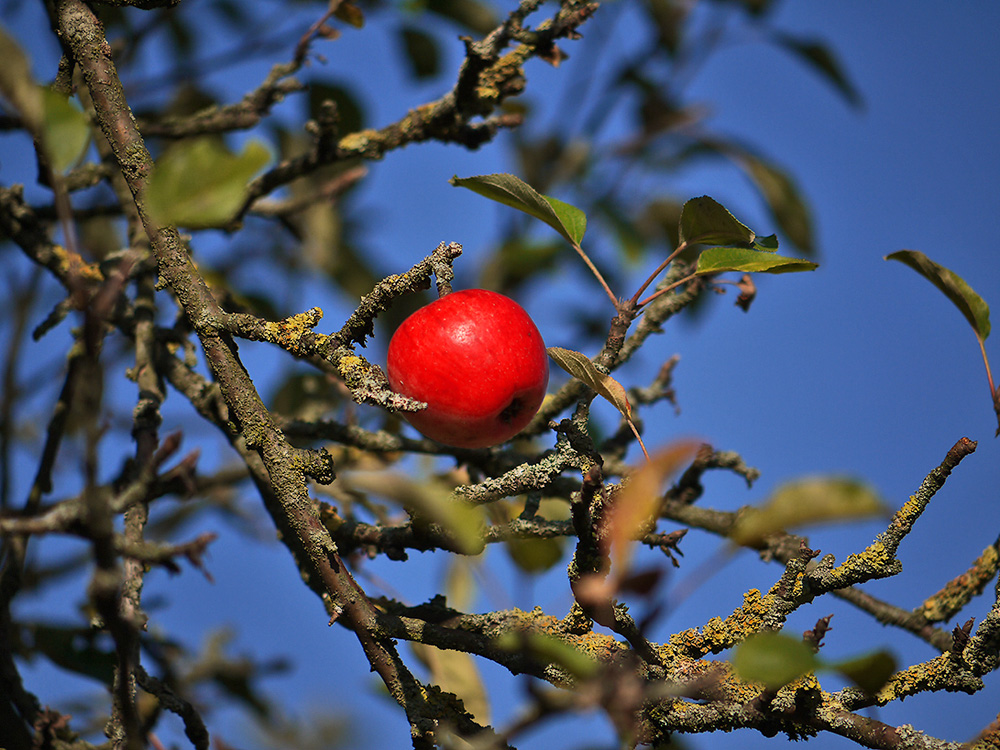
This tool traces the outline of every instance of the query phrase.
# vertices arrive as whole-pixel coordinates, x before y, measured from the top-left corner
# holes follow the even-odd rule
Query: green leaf
[[[501,173],[464,178],[454,177],[449,181],[453,186],[464,187],[493,200],[517,209],[535,217],[548,224],[571,243],[577,245],[582,241],[586,228],[586,215],[580,209],[558,200],[541,194],[514,175]]]
[[[179,143],[170,148],[157,162],[149,181],[146,194],[147,209],[157,223],[164,225],[178,225],[196,229],[224,226],[232,219],[244,201],[248,182],[271,159],[267,148],[261,141],[250,141],[239,155],[234,154],[218,139],[208,137]]]
[[[17,42],[0,25],[0,59],[3,63],[0,67],[0,94],[7,99],[20,114],[29,130],[34,134],[39,130],[43,114],[43,107],[39,87],[34,81],[29,60]]]
[[[852,106],[859,108],[863,105],[862,97],[843,71],[842,67],[827,45],[813,40],[800,39],[786,34],[775,34],[774,40],[777,44],[797,57],[815,70],[828,80],[848,102]]]
[[[824,522],[853,520],[889,514],[888,507],[871,487],[853,479],[820,477],[795,481],[779,487],[760,508],[747,508],[739,515],[729,535],[734,542],[743,545],[754,545],[770,535],[794,527]]]
[[[800,639],[793,638],[781,633],[767,631],[753,634],[737,647],[731,659],[732,666],[738,677],[747,682],[760,683],[771,689],[778,689],[807,673],[814,671],[820,666],[811,647]]]
[[[735,248],[715,247],[704,250],[699,256],[696,273],[702,275],[728,271],[778,273],[810,271],[818,267],[816,262],[782,256],[770,251],[761,251],[745,248]]]
[[[796,183],[785,170],[734,142],[703,137],[685,149],[681,158],[686,160],[706,155],[728,159],[745,172],[764,199],[770,212],[786,239],[808,255],[815,251],[813,224],[808,206]],[[729,245],[735,243],[723,242],[703,244]]]
[[[554,268],[559,257],[564,253],[565,245],[559,238],[551,237],[545,242],[535,242],[523,235],[517,235],[506,240],[492,253],[483,265],[478,285],[483,288],[493,289],[512,296],[511,291],[524,282],[542,275]]]
[[[474,555],[481,553],[485,547],[483,531],[485,525],[484,508],[480,506],[473,506],[452,497],[451,489],[442,482],[422,481],[397,473],[370,471],[357,471],[343,474],[339,480],[347,487],[377,495],[398,503],[411,517],[413,525],[441,537],[437,542],[441,546],[461,554]]]
[[[981,297],[958,275],[946,268],[932,261],[920,251],[902,250],[885,256],[885,260],[897,260],[912,268],[931,282],[948,297],[967,319],[980,341],[985,341],[990,333],[989,307]]]
[[[584,383],[615,406],[624,417],[630,418],[631,410],[624,387],[611,376],[600,371],[587,356],[579,352],[558,347],[549,347],[546,352],[563,370]]]
[[[308,117],[315,120],[321,115],[323,105],[328,101],[332,101],[336,108],[337,122],[341,133],[352,133],[363,129],[367,120],[367,116],[362,104],[358,97],[350,88],[335,81],[325,81],[315,80],[309,85],[308,98]],[[299,153],[309,147],[303,138],[303,144],[297,144]]]
[[[774,233],[764,237],[757,237],[754,242],[754,249],[764,252],[774,252],[778,249],[779,245],[777,237]]]
[[[44,110],[42,129],[44,146],[54,172],[63,173],[80,159],[89,143],[91,134],[89,122],[83,112],[72,104],[67,97],[47,88],[42,90]]]
[[[750,246],[755,240],[755,233],[739,221],[723,206],[707,195],[687,201],[683,206],[679,224],[679,241],[691,244],[707,244],[729,246]]]
[[[480,36],[484,36],[494,29],[501,21],[493,7],[488,3],[477,0],[424,0],[420,5],[428,10],[454,22],[459,25],[475,32]]]
[[[812,254],[814,250],[813,227],[811,213],[798,187],[786,171],[767,161],[745,151],[730,154],[747,173],[760,191],[780,229],[791,243],[807,254]]]
[[[26,625],[26,629],[33,640],[35,650],[43,654],[56,665],[68,671],[97,680],[110,687],[113,682],[116,660],[114,652],[99,647],[98,631],[88,628],[66,627],[39,623]]]
[[[514,564],[522,571],[531,574],[537,574],[547,571],[559,563],[563,556],[564,546],[564,540],[558,537],[546,538],[526,538],[509,538],[505,543],[506,550]]]
[[[838,671],[869,695],[874,695],[885,685],[898,668],[895,657],[887,651],[881,650],[862,656],[840,662],[829,664],[828,668]]]
[[[601,666],[593,657],[564,640],[542,632],[528,631],[519,632],[507,631],[497,638],[496,646],[505,651],[525,653],[545,664],[551,664],[564,670],[577,679],[586,679],[596,676]]]
[[[620,253],[627,262],[637,262],[641,260],[647,248],[647,240],[637,223],[614,199],[606,198],[597,201],[594,208],[608,224],[615,237]]]
[[[411,73],[418,79],[424,79],[436,76],[440,71],[441,67],[440,52],[436,38],[417,28],[410,25],[406,25],[399,29],[399,40],[404,54],[409,64]]]
[[[511,559],[520,570],[530,574],[537,574],[550,569],[561,561],[563,556],[566,539],[559,536],[544,538],[530,536],[521,538],[515,537],[506,540],[505,547]],[[540,498],[533,518],[562,521],[569,521],[572,512],[569,503],[560,498]],[[518,507],[513,504],[494,507],[506,509],[506,520],[512,520],[518,517]]]
[[[335,17],[344,22],[357,29],[363,28],[365,22],[365,18],[362,10],[356,5],[348,0],[343,1],[335,4],[331,2],[331,7],[335,8],[334,13]]]

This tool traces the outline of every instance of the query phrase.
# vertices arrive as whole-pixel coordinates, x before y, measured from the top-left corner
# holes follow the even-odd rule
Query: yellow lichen
[[[361,367],[364,361],[361,357],[354,355],[349,355],[341,358],[338,364],[338,368],[341,375],[345,380],[349,380],[352,376],[356,375],[356,370]]]
[[[740,642],[751,634],[760,630],[773,600],[773,595],[762,596],[758,589],[751,589],[744,596],[743,606],[736,610],[724,620],[717,617],[712,618],[701,628],[693,628],[674,634],[660,649],[662,658],[669,660],[682,656],[702,655],[710,653],[717,653]]]
[[[365,129],[347,135],[340,139],[339,144],[340,150],[351,152],[363,152],[370,146],[372,141],[378,138],[378,131],[371,129]]]
[[[79,278],[89,282],[100,283],[104,282],[104,277],[96,263],[87,264],[80,255],[69,251],[61,245],[52,245],[52,252],[59,262],[58,270],[60,274],[74,278]]]

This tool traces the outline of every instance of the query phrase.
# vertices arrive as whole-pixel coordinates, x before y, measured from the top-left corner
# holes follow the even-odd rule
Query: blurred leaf
[[[662,501],[663,485],[667,478],[691,462],[697,452],[699,444],[692,441],[678,441],[654,452],[630,478],[616,497],[614,503],[604,516],[602,532],[599,536],[607,554],[612,557],[613,570],[618,577],[624,576],[629,565],[633,543],[644,529],[655,527]]]
[[[751,635],[736,648],[731,660],[733,668],[738,677],[744,681],[763,684],[770,689],[778,689],[804,675],[817,669],[818,661],[811,647],[800,639],[793,638],[778,632],[765,631]]]
[[[657,30],[660,43],[671,55],[675,53],[682,41],[685,22],[692,7],[689,3],[679,2],[675,0],[647,0],[642,5],[643,9],[647,12]]]
[[[611,376],[599,370],[588,357],[582,353],[557,347],[549,347],[546,352],[562,369],[585,384],[615,406],[624,417],[630,418],[631,408],[624,387]]]
[[[520,570],[529,574],[541,573],[552,568],[562,559],[566,541],[564,537],[541,538],[537,537],[510,538],[505,541],[504,545],[511,559]],[[571,517],[570,503],[558,498],[541,498],[538,502],[538,506],[533,517],[549,520],[568,521]],[[518,506],[517,502],[502,505],[494,504],[494,511],[502,507],[504,511],[498,522],[507,522],[518,516],[517,512]]]
[[[527,537],[508,539],[504,544],[511,559],[518,568],[526,573],[533,574],[541,573],[549,570],[559,563],[563,556],[565,542],[562,537],[542,538]]]
[[[356,740],[347,706],[310,706],[293,715],[268,717],[265,721],[259,718],[243,730],[248,734],[253,731],[254,745],[262,750],[332,750],[352,748]],[[214,743],[219,750],[227,750],[233,746],[224,742],[218,741]]]
[[[538,277],[544,272],[554,268],[559,257],[563,254],[565,246],[561,240],[554,239],[545,243],[534,242],[523,236],[516,236],[506,240],[486,261],[481,272],[479,286],[502,292],[512,297],[511,292],[524,282]]]
[[[480,35],[484,35],[496,28],[500,20],[492,6],[479,0],[426,0],[422,5],[429,11],[448,19]]]
[[[478,587],[474,573],[474,568],[479,562],[471,558],[452,555],[447,565],[444,588],[444,593],[449,606],[462,611],[470,611],[474,607],[478,591]]]
[[[40,653],[62,669],[97,680],[110,687],[113,681],[115,667],[118,659],[113,649],[101,649],[95,643],[102,636],[102,632],[87,628],[66,627],[42,624],[28,624],[24,626],[33,643],[33,650]]]
[[[583,237],[586,229],[586,217],[583,211],[557,199],[542,195],[517,177],[509,174],[500,173],[466,178],[453,177],[450,182],[453,186],[464,187],[493,200],[525,212],[541,220],[553,228],[574,245],[579,244]]]
[[[740,6],[750,14],[756,16],[761,16],[770,11],[774,0],[717,0],[717,2]]]
[[[349,89],[337,83],[313,81],[309,86],[308,107],[308,116],[312,119],[319,117],[321,105],[328,100],[333,102],[336,106],[339,127],[341,132],[346,133],[355,132],[364,128],[366,120],[365,114],[362,104],[356,95]]]
[[[684,158],[706,155],[727,158],[745,172],[764,199],[773,218],[788,240],[807,254],[815,253],[815,247],[811,214],[800,190],[787,172],[736,142],[703,137],[684,151]],[[728,244],[720,242],[710,242],[704,244]]]
[[[365,18],[362,11],[359,7],[349,0],[341,0],[335,5],[334,16],[344,22],[357,29],[363,28],[365,22]],[[334,4],[331,2],[331,8]]]
[[[161,109],[152,114],[153,118],[178,117],[190,116],[208,108],[218,105],[218,99],[210,92],[203,88],[193,81],[184,81],[177,86],[172,93],[170,101]]]
[[[543,663],[559,667],[577,679],[587,679],[596,676],[601,665],[592,657],[564,640],[548,634],[534,631],[521,632],[507,631],[496,640],[498,648],[512,652],[524,652]]]
[[[316,420],[327,414],[343,401],[343,393],[328,376],[316,373],[296,373],[283,380],[271,400],[270,410],[285,417],[307,420]]]
[[[0,94],[9,101],[21,116],[30,132],[36,135],[40,132],[44,115],[44,106],[42,98],[42,88],[35,83],[31,71],[30,61],[16,41],[0,26],[0,66]]]
[[[246,9],[243,3],[236,0],[214,0],[211,4],[212,10],[224,20],[238,29],[245,30],[249,28],[251,20],[251,15],[246,13]]]
[[[90,141],[91,134],[89,121],[81,110],[71,103],[68,98],[48,88],[43,88],[42,93],[44,111],[42,133],[46,151],[53,171],[57,173],[63,173],[78,162],[83,155]]]
[[[399,38],[404,54],[410,65],[411,73],[418,79],[424,79],[436,76],[440,71],[440,52],[436,38],[425,32],[412,26],[406,25],[398,30]]]
[[[195,48],[195,35],[192,31],[191,22],[184,14],[172,13],[165,13],[164,18],[165,25],[175,49],[170,51],[180,59],[190,58]]]
[[[103,259],[118,251],[124,246],[123,227],[117,217],[102,216],[98,215],[79,222],[78,229],[81,246],[86,248],[95,258]]]
[[[774,42],[797,57],[818,72],[832,84],[851,106],[859,108],[863,105],[862,97],[843,71],[842,67],[827,45],[814,40],[800,39],[787,34],[775,33]]]
[[[225,627],[210,634],[196,660],[189,667],[186,677],[190,685],[202,682],[210,683],[220,689],[224,694],[246,707],[258,718],[268,717],[272,712],[271,704],[257,683],[270,674],[287,670],[288,666],[284,661],[260,662],[244,656],[231,656],[226,652],[234,637],[233,632]]]
[[[630,262],[636,262],[642,259],[646,246],[646,239],[636,222],[611,198],[601,198],[594,207],[595,213],[609,223],[613,231],[622,255]]]
[[[680,244],[679,231],[680,218],[683,208],[683,204],[669,197],[660,197],[650,200],[641,210],[636,224],[644,235],[652,240],[662,239],[669,248],[675,248]],[[683,258],[685,261],[694,260],[692,256]]]
[[[341,477],[341,481],[347,486],[394,501],[408,512],[416,525],[437,525],[443,530],[453,550],[461,554],[476,555],[485,549],[483,530],[485,524],[484,509],[480,506],[473,506],[453,497],[449,488],[442,484],[417,480],[401,474],[384,472],[352,472]]]
[[[812,220],[808,207],[798,188],[788,173],[775,165],[745,151],[741,151],[736,157],[737,162],[744,168],[762,194],[777,224],[789,241],[807,254],[815,253]]]
[[[682,209],[679,224],[679,238],[682,243],[733,246],[748,246],[752,244],[756,236],[754,232],[740,222],[723,206],[707,195],[686,201]]]
[[[569,139],[568,134],[555,132],[532,138],[526,138],[521,130],[516,130],[518,135],[515,142],[518,170],[522,180],[532,186],[536,191],[545,193],[551,186],[581,180],[591,162],[593,145],[585,139]]]
[[[888,260],[897,260],[912,268],[932,283],[950,299],[966,318],[980,341],[986,341],[991,331],[988,305],[963,279],[953,272],[931,260],[921,252],[910,250],[901,250],[884,257]]]
[[[465,708],[477,722],[485,726],[490,722],[490,703],[485,686],[474,657],[466,652],[451,650],[444,650],[418,642],[411,642],[410,646],[414,654],[427,669],[430,676],[430,681],[445,691],[454,694],[462,700]]]
[[[874,695],[883,687],[897,670],[896,658],[887,651],[881,650],[863,656],[848,660],[829,664],[828,668],[840,672],[868,695]]]
[[[146,194],[147,209],[158,224],[182,226],[196,229],[222,226],[232,219],[244,200],[248,181],[269,162],[270,156],[267,148],[261,141],[249,141],[240,155],[234,154],[216,139],[200,138],[174,144],[157,162],[149,181]]]
[[[696,273],[702,275],[728,271],[778,273],[810,271],[818,267],[817,263],[811,261],[781,256],[770,251],[764,252],[752,249],[715,247],[707,249],[699,255]]]
[[[736,544],[749,545],[758,543],[770,534],[780,532],[792,527],[834,521],[848,521],[890,514],[888,507],[871,487],[855,480],[840,478],[826,478],[822,477],[791,482],[778,488],[761,507],[744,509],[739,516],[729,536]]]

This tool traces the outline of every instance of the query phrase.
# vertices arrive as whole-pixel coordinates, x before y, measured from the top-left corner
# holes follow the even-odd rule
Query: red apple
[[[389,342],[386,373],[395,392],[427,403],[427,409],[402,414],[423,435],[453,447],[480,448],[505,442],[522,430],[536,412],[545,395],[548,379],[548,361],[542,336],[525,310],[505,295],[481,289],[454,291],[416,311],[401,324]]]

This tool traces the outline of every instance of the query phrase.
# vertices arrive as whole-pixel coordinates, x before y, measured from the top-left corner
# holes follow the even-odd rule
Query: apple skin
[[[426,409],[402,414],[422,434],[446,445],[463,448],[482,448],[503,443],[521,431],[533,417],[545,396],[548,380],[548,360],[542,336],[528,314],[513,299],[489,290],[474,289],[450,292],[413,313],[399,327],[388,344],[387,375],[393,391],[428,404]]]

